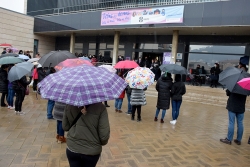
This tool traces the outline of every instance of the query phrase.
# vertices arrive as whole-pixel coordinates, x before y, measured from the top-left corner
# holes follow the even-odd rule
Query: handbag
[[[25,95],[29,95],[29,86],[26,87]]]

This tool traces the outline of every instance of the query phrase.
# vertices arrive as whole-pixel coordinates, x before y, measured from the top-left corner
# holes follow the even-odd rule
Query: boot
[[[110,107],[107,103],[107,101],[105,101],[104,104],[106,107]]]
[[[155,116],[154,121],[158,121],[158,118],[156,117]]]
[[[66,143],[66,138],[63,136],[59,136],[58,141],[58,143]]]
[[[165,120],[161,119],[161,123],[164,123],[164,121]]]
[[[122,113],[122,111],[120,110],[117,111],[120,113]]]
[[[134,120],[134,116],[131,116],[131,120]]]
[[[56,138],[57,143],[58,142],[59,136],[57,133]]]

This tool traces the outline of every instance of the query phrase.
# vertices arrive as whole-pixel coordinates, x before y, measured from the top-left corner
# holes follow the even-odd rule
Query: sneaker
[[[134,117],[131,117],[131,120],[134,120]]]
[[[11,105],[9,109],[11,110],[15,109],[15,107],[11,107]]]
[[[125,114],[130,115],[133,113],[128,112]]]
[[[138,117],[137,122],[140,122],[141,120],[141,118],[139,118]]]
[[[60,143],[66,143],[66,138],[63,136],[59,136],[57,142]]]
[[[21,111],[17,114],[21,115],[25,115],[25,112]]]
[[[173,125],[175,125],[177,121],[175,120],[173,120],[169,122]]]
[[[20,113],[17,111],[15,111],[15,114],[18,115]]]
[[[8,105],[8,110],[11,106]]]
[[[227,144],[231,145],[231,141],[226,138],[224,139],[220,139],[220,141],[226,144]]]
[[[241,145],[241,141],[238,141],[236,138],[234,141],[237,145]]]

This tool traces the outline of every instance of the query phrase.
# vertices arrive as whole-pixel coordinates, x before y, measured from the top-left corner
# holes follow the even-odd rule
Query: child
[[[144,91],[145,90],[147,89],[145,88],[146,89],[141,90],[143,89],[132,89],[131,95],[131,99],[130,102],[132,106],[132,113],[131,120],[134,120],[135,112],[137,108],[137,121],[140,122],[141,120],[141,106],[147,105],[146,104],[146,97]]]

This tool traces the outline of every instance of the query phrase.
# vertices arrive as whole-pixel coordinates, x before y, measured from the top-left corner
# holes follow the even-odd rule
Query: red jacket
[[[38,74],[37,69],[36,67],[33,71],[33,79],[38,79]]]
[[[125,96],[125,90],[124,90],[119,97],[119,99],[123,99]]]

